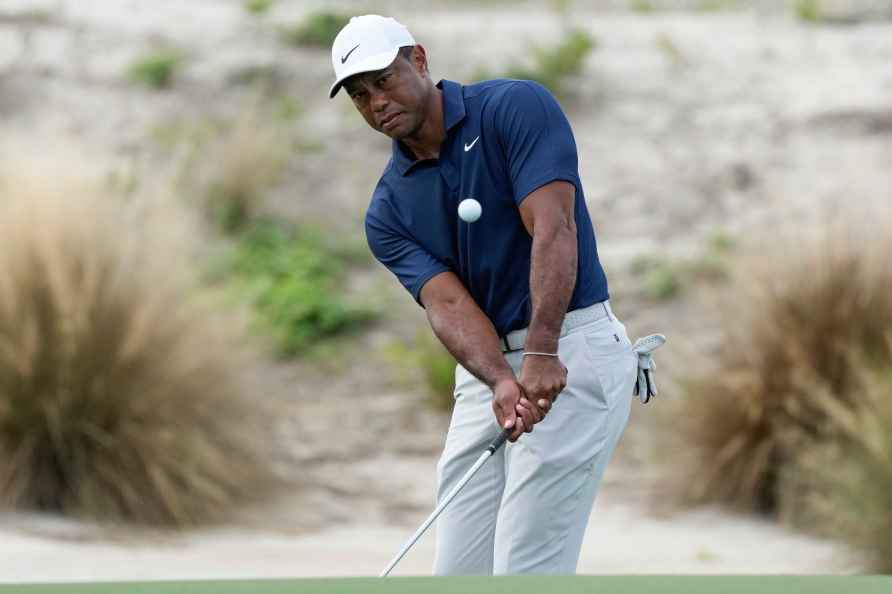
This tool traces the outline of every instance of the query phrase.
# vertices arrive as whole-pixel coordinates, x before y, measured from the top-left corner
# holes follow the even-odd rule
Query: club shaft
[[[378,577],[386,577],[414,544],[447,506],[457,495],[483,465],[505,441],[509,433],[505,431],[491,443],[465,475],[438,505],[428,518],[418,529]]]

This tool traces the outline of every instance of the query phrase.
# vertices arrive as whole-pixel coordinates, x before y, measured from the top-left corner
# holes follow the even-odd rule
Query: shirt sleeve
[[[499,104],[494,111],[494,124],[505,153],[515,201],[518,205],[533,191],[552,181],[563,180],[578,186],[578,162],[576,146],[570,125],[558,102],[550,92],[541,85],[532,81],[515,81],[506,91]]]
[[[423,286],[433,277],[442,272],[447,272],[450,268],[431,254],[406,234],[388,224],[380,217],[370,211],[366,214],[365,225],[367,242],[376,259],[391,271],[411,294],[417,303],[423,307],[420,297]]]

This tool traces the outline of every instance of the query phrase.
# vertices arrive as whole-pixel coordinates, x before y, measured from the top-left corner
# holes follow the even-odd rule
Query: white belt
[[[606,300],[587,307],[571,311],[565,315],[561,329],[561,336],[565,335],[575,328],[587,323],[604,318],[613,318],[613,313],[608,300]],[[528,330],[528,328],[515,330],[500,338],[501,346],[503,352],[509,352],[523,349]]]

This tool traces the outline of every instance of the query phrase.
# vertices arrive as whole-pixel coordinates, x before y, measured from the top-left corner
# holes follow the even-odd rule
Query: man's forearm
[[[496,330],[491,322],[480,309],[469,295],[458,300],[440,302],[425,309],[433,331],[450,352],[469,372],[492,388],[500,380],[514,377],[513,371],[503,356]]]
[[[531,301],[531,320],[525,346],[526,351],[557,353],[561,326],[575,286],[577,269],[577,236],[574,222],[570,220],[549,229],[538,228],[533,236],[530,277]]]

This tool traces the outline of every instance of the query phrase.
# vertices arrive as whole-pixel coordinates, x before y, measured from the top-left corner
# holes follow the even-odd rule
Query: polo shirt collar
[[[442,90],[444,128],[447,133],[465,118],[466,114],[461,85],[459,83],[443,79],[435,85]],[[411,159],[399,141],[392,140],[393,162],[400,174],[405,176],[414,164],[418,162]]]
[[[461,85],[455,82],[443,79],[436,85],[443,91],[444,121],[444,128],[447,133],[457,124],[463,120],[466,114]]]

